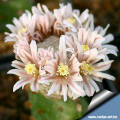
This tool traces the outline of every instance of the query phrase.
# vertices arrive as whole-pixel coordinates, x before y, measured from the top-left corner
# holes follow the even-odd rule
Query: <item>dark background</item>
[[[20,90],[14,93],[12,92],[12,88],[14,84],[17,80],[18,78],[15,76],[6,74],[7,71],[10,67],[10,62],[13,58],[14,60],[14,55],[12,54],[13,48],[13,42],[5,43],[4,40],[4,31],[8,31],[5,26],[7,24],[12,22],[13,17],[17,17],[21,15],[24,11],[26,9],[31,9],[32,5],[36,5],[39,2],[48,6],[49,9],[51,10],[59,7],[59,3],[63,2],[67,2],[67,0],[16,0],[0,0],[0,120],[33,120],[33,118],[30,113],[30,109],[31,105],[29,101],[28,102],[28,97],[27,92],[28,88],[26,87],[24,91]],[[117,45],[119,49],[120,47],[120,1],[118,0],[71,0],[74,9],[75,8],[80,9],[81,12],[87,8],[91,11],[90,12],[94,14],[95,18],[95,25],[100,25],[104,27],[109,23],[111,25],[108,31],[109,32],[113,33],[115,37],[115,41],[111,43],[115,45]],[[116,77],[116,81],[114,83],[111,87],[114,87],[114,84],[119,92],[120,90],[120,64],[119,57],[109,56],[116,60],[114,61],[109,72]],[[106,81],[105,84],[107,84]]]

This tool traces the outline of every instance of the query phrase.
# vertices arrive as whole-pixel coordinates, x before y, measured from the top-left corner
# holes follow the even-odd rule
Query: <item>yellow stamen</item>
[[[75,19],[72,17],[71,17],[67,19],[68,22],[72,24],[76,23],[75,22]]]
[[[61,63],[58,67],[58,69],[57,74],[58,72],[60,76],[65,76],[69,75],[69,71],[68,66]]]
[[[89,74],[90,75],[94,70],[93,66],[92,65],[87,63],[88,62],[83,61],[80,67],[80,73],[85,75]]]
[[[83,51],[88,51],[90,49],[88,45],[81,45]]]
[[[25,65],[25,71],[28,73],[26,74],[37,75],[38,73],[38,71],[35,65],[36,64],[33,64],[29,63]]]
[[[18,31],[18,35],[22,34],[20,33],[23,32],[27,32],[27,28],[19,28]]]

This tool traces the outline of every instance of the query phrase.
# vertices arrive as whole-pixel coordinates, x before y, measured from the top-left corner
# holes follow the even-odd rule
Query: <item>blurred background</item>
[[[59,7],[59,3],[63,2],[65,3],[68,1],[72,3],[74,9],[80,9],[80,11],[82,11],[87,8],[91,11],[90,12],[94,14],[95,18],[95,25],[100,25],[104,27],[109,23],[111,25],[108,31],[109,32],[114,34],[115,36],[115,41],[111,43],[115,45],[117,45],[120,49],[120,1],[118,0],[103,0],[105,1],[99,0],[60,0],[11,0],[0,0],[0,120],[33,120],[33,117],[31,116],[30,109],[31,105],[28,99],[27,90],[27,86],[24,91],[18,90],[18,91],[14,93],[12,92],[12,88],[14,84],[17,80],[18,78],[15,76],[5,74],[10,67],[10,62],[13,58],[14,60],[13,49],[13,44],[12,42],[6,43],[4,41],[4,32],[9,30],[4,26],[7,24],[12,22],[13,17],[19,17],[25,10],[26,9],[30,10],[32,6],[37,4],[38,3],[39,3],[47,5],[50,10],[54,9]],[[120,91],[120,66],[119,55],[117,58],[113,56],[109,56],[115,59],[115,60],[109,72],[115,76],[117,78],[112,87],[116,86],[117,90]],[[39,110],[37,114],[40,114]]]

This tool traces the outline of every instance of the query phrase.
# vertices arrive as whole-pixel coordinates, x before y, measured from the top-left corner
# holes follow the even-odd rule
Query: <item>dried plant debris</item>
[[[12,75],[6,75],[6,72],[2,72],[1,74],[0,72],[0,120],[29,120],[30,118],[30,111],[29,107],[30,105],[28,101],[26,100],[28,100],[28,96],[26,92],[24,91],[19,91],[15,93],[13,93],[12,88],[14,84],[18,79],[18,78]]]
[[[115,1],[111,0],[107,0],[103,1],[99,0],[71,0],[73,4],[74,7],[79,9],[82,10],[86,8],[89,8],[92,13],[94,14],[96,19],[95,20],[95,24],[98,25],[103,24],[105,26],[108,22],[112,25],[111,26],[109,30],[110,31],[113,33],[116,33],[120,31],[120,24],[119,19],[120,21],[120,14],[119,16],[120,10],[120,1],[118,0]],[[99,13],[101,14],[98,14]]]
[[[12,53],[13,53],[13,46],[14,42],[4,42],[4,39],[5,35],[1,33],[0,36],[0,55],[8,55]]]

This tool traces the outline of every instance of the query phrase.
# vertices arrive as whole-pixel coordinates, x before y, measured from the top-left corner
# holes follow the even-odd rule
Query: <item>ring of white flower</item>
[[[14,47],[14,51],[16,55],[17,60],[13,61],[12,66],[16,68],[16,69],[11,70],[7,73],[15,74],[19,76],[20,80],[13,86],[13,91],[15,91],[21,87],[24,88],[25,84],[29,84],[32,91],[39,92],[43,93],[46,96],[52,96],[53,94],[57,97],[59,96],[63,96],[65,102],[68,96],[73,99],[77,99],[81,96],[89,95],[87,96],[93,96],[94,92],[98,92],[99,89],[95,81],[102,81],[103,78],[114,80],[114,77],[102,72],[109,69],[111,64],[114,61],[108,60],[101,62],[99,61],[103,60],[103,57],[107,57],[108,51],[104,53],[104,51],[106,48],[102,50],[102,41],[106,42],[103,35],[99,35],[99,30],[98,32],[90,30],[89,27],[94,25],[88,25],[93,23],[92,22],[90,17],[92,16],[88,14],[88,10],[84,11],[82,15],[76,15],[72,8],[69,4],[60,8],[56,10],[54,14],[45,6],[41,7],[38,3],[38,6],[32,8],[32,14],[28,11],[21,16],[19,20],[14,19],[15,26],[9,24],[8,27],[12,33],[8,33],[6,38],[8,41],[12,40],[17,42]],[[105,28],[101,34],[105,34],[107,28]],[[53,38],[51,39],[51,35],[57,38],[55,42]],[[112,39],[112,35],[110,33],[107,37]],[[116,54],[116,51],[113,50],[112,53]],[[100,51],[96,49],[100,47]],[[65,12],[68,11],[69,15]],[[113,45],[112,48],[116,49]],[[51,46],[54,48],[49,48]],[[110,45],[107,46],[110,48]],[[56,44],[58,41],[58,45]]]

